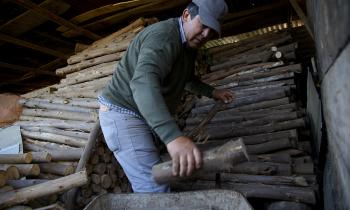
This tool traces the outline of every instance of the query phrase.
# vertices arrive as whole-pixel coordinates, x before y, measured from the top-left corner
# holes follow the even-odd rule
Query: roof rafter
[[[46,9],[42,8],[39,6],[28,0],[13,0],[13,2],[28,9],[32,10],[56,23],[72,29],[72,30],[76,31],[85,36],[93,40],[97,40],[101,38],[102,37],[94,33],[76,25],[69,21],[51,12]]]

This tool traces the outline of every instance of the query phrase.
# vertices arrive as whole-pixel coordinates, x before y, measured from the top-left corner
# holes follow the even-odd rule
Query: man
[[[110,83],[103,90],[99,98],[101,106],[99,113],[101,127],[107,144],[124,170],[132,186],[134,192],[169,192],[169,185],[160,185],[155,182],[151,175],[152,166],[160,162],[160,158],[157,149],[154,145],[152,131],[154,131],[165,144],[172,159],[174,176],[190,176],[195,169],[200,168],[202,160],[201,153],[192,141],[181,132],[171,115],[178,104],[185,87],[196,94],[201,94],[227,103],[233,101],[233,94],[227,90],[217,90],[201,82],[194,77],[194,63],[197,49],[213,35],[220,34],[220,26],[218,21],[227,11],[227,6],[224,0],[195,0],[184,10],[181,18],[175,18],[160,22],[147,27],[136,36],[129,46],[125,54],[119,63]]]

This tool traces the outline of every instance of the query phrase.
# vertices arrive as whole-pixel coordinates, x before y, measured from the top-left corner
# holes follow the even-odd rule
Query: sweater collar
[[[184,29],[183,26],[182,17],[180,17],[178,18],[179,26],[180,36],[182,44],[185,45],[187,44],[187,42]]]

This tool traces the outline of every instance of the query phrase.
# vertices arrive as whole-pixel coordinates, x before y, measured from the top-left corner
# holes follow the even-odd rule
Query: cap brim
[[[199,10],[199,14],[202,24],[203,24],[214,30],[221,36],[220,24],[218,20],[211,16],[209,12],[206,12],[206,11],[202,9]]]

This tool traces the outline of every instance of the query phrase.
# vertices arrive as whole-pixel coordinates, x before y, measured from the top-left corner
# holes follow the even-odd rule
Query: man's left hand
[[[233,92],[229,91],[231,90],[225,89],[214,89],[212,93],[212,95],[215,100],[219,100],[224,103],[227,104],[227,103],[231,103],[234,99],[235,98]]]

